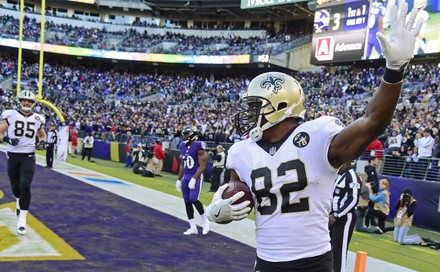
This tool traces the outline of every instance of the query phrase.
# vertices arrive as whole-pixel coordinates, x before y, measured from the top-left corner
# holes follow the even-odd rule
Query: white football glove
[[[176,183],[176,190],[179,192],[181,192],[181,180],[177,180]]]
[[[245,201],[239,204],[230,205],[242,197],[246,193],[242,192],[238,192],[233,196],[227,199],[222,199],[222,195],[229,185],[225,184],[220,187],[214,195],[213,199],[210,205],[207,207],[206,212],[209,220],[218,223],[228,223],[234,220],[241,220],[247,217],[252,208],[248,207],[251,201]]]
[[[196,179],[192,178],[191,179],[188,184],[189,189],[194,190],[195,188],[196,183]]]
[[[423,23],[423,19],[420,18],[414,26],[414,24],[417,14],[417,9],[413,9],[407,16],[408,4],[404,1],[399,1],[399,7],[392,5],[390,13],[390,27],[391,31],[388,39],[382,33],[378,32],[376,36],[379,42],[384,56],[386,60],[386,67],[391,70],[400,71],[404,70],[413,56],[416,38],[419,33]]]

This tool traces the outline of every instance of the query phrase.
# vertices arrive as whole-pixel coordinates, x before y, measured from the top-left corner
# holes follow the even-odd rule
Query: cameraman
[[[412,224],[414,213],[417,207],[417,202],[413,195],[412,190],[408,188],[405,188],[402,193],[398,202],[396,203],[395,208],[397,211],[396,215],[394,219],[394,241],[399,243],[402,245],[406,245],[410,244],[426,246],[436,245],[436,243],[429,238],[421,237],[417,234],[409,236],[407,236],[408,231]]]
[[[222,145],[218,145],[215,150],[209,152],[210,155],[213,160],[213,166],[211,182],[211,186],[209,192],[215,193],[217,190],[220,184],[220,180],[222,172],[223,172],[226,158],[226,153],[225,155],[224,149]]]

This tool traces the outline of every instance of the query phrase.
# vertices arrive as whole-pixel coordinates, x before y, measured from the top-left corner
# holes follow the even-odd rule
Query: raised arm
[[[408,5],[406,2],[400,1],[399,9],[393,4],[390,14],[390,23],[391,31],[389,39],[381,33],[377,33],[377,37],[379,41],[386,60],[386,68],[381,82],[378,89],[374,94],[368,105],[364,116],[360,118],[345,128],[335,137],[330,146],[328,154],[328,159],[332,166],[337,167],[341,166],[343,162],[350,161],[357,158],[363,153],[370,142],[383,133],[391,120],[397,104],[401,91],[404,71],[410,61],[413,57],[413,53],[416,37],[420,30],[423,20],[419,20],[413,28],[417,13],[416,9],[407,15]],[[406,16],[409,17],[406,23]]]

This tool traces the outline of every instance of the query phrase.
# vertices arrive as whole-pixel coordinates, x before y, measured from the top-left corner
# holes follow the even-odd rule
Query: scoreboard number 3
[[[340,21],[341,17],[340,13],[336,13],[332,16],[335,16],[333,17],[334,21],[333,19],[334,24],[332,28],[333,31],[337,31],[339,29],[340,25]]]

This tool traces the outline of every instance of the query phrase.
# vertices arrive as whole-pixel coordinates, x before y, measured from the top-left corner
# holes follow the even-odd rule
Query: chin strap
[[[255,142],[256,142],[262,139],[263,133],[263,131],[261,127],[256,127],[252,129],[249,133],[249,137]]]

